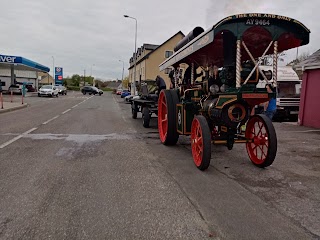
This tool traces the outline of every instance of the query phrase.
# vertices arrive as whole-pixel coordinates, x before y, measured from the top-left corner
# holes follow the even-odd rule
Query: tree
[[[294,65],[299,63],[303,61],[309,57],[310,56],[309,52],[303,52],[303,53],[298,56],[298,57],[287,64],[288,65]]]
[[[75,86],[79,86],[81,79],[80,75],[76,74],[74,74],[73,76],[72,74],[71,81],[72,85]]]
[[[124,88],[126,88],[127,90],[129,83],[129,78],[127,75],[122,82],[123,89]]]
[[[297,58],[288,63],[287,66],[293,66],[298,64],[306,59],[310,56],[309,52],[305,52],[301,54],[297,57]],[[301,79],[302,79],[303,72],[301,71],[303,70],[297,70],[294,66],[293,68],[294,70],[297,74],[300,80]]]

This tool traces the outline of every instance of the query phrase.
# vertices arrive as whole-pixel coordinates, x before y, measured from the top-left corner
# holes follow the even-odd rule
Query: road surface
[[[78,93],[71,93],[57,98],[28,98],[29,107],[22,110],[0,114],[0,239],[238,239],[319,239],[320,234],[319,213],[319,176],[310,176],[311,170],[299,169],[306,174],[302,180],[290,181],[281,167],[276,163],[266,170],[256,168],[250,163],[242,145],[237,145],[232,152],[221,146],[213,147],[212,164],[208,170],[204,172],[197,170],[192,161],[188,137],[180,137],[178,144],[172,147],[167,147],[159,143],[156,125],[156,119],[152,119],[150,128],[146,129],[142,127],[141,119],[131,120],[130,106],[123,103],[123,99],[110,93],[106,93],[102,96],[84,96]],[[299,190],[303,201],[298,210],[298,201],[292,197],[295,189]],[[308,196],[304,196],[313,186],[315,191]],[[318,164],[312,174],[319,173]],[[290,192],[286,183],[294,185]],[[280,150],[280,162],[285,153]]]

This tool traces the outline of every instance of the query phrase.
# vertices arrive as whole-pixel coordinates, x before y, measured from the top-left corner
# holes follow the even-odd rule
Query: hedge
[[[68,91],[69,90],[80,91],[80,87],[78,86],[67,86]]]

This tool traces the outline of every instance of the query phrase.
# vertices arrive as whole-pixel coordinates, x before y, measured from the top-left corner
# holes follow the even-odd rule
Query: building
[[[52,76],[48,73],[39,72],[38,74],[39,84],[40,85],[52,85],[54,82],[54,80]]]
[[[134,78],[134,65],[135,61],[134,60],[137,56],[136,70],[136,74],[135,79],[137,85],[141,81],[154,81],[157,75],[160,75],[165,81],[167,85],[167,89],[170,85],[170,80],[168,76],[171,69],[167,69],[161,72],[159,70],[159,66],[165,59],[169,57],[173,54],[174,50],[173,50],[176,45],[185,35],[180,31],[174,35],[160,45],[149,44],[145,44],[136,50],[137,52],[133,54],[129,61],[130,65],[129,70],[129,82],[132,83]]]
[[[302,70],[303,74],[302,80],[302,84],[300,100],[299,119],[299,124],[310,127],[320,128],[320,103],[319,99],[320,91],[320,49],[305,60],[298,64],[295,68],[297,70]]]

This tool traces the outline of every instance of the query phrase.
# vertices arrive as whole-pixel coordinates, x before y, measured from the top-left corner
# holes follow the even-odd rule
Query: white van
[[[291,66],[278,66],[277,79],[277,83],[275,84],[271,81],[277,89],[277,100],[276,102],[277,106],[277,110],[276,114],[274,118],[277,119],[284,119],[286,118],[292,120],[297,120],[298,118],[300,99],[301,83],[303,82],[299,78],[295,71],[293,70]],[[265,71],[273,70],[273,66],[260,66],[259,68]],[[257,88],[265,88],[266,82],[260,80],[258,84],[257,83]]]

